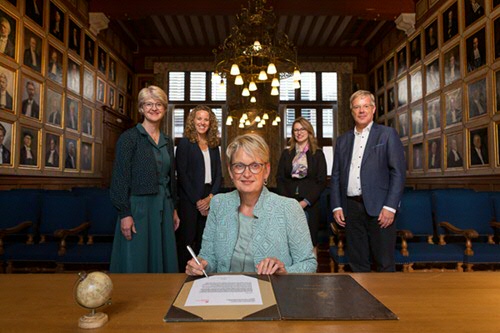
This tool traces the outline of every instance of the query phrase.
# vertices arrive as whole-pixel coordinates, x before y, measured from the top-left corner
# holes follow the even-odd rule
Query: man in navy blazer
[[[405,166],[404,149],[396,131],[392,128],[373,123],[373,119],[376,109],[374,96],[368,91],[359,90],[352,95],[350,101],[352,114],[355,124],[354,130],[349,131],[338,138],[336,144],[331,182],[331,203],[335,221],[346,230],[346,247],[351,269],[355,272],[370,272],[372,259],[378,271],[395,271],[395,259],[396,227],[394,221],[396,211],[399,206],[404,187],[406,170]]]

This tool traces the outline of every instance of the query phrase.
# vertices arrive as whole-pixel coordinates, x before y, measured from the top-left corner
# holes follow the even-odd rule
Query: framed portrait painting
[[[410,66],[412,66],[420,62],[421,58],[421,36],[419,35],[410,41]]]
[[[3,32],[3,37],[5,40],[3,47],[0,48],[0,54],[7,56],[14,59],[16,55],[16,41],[18,40],[17,31],[17,20],[2,10],[0,10],[0,26]]]
[[[64,168],[65,170],[76,171],[78,160],[77,162],[78,153],[77,148],[78,150],[77,140],[69,138],[65,138],[64,143]]]
[[[108,102],[108,103],[111,108],[114,108],[115,106],[115,88],[111,86],[109,87]]]
[[[56,5],[52,2],[50,2],[49,15],[50,13],[49,26],[49,33],[60,41],[64,43],[64,31],[65,13]]]
[[[415,143],[417,144],[413,144],[412,151],[413,149],[413,158],[412,162],[413,170],[422,170],[423,168],[423,160],[424,156],[423,151],[423,143]]]
[[[12,166],[13,162],[13,140],[14,136],[13,129],[14,128],[13,123],[5,121],[0,121],[0,167],[8,166]]]
[[[93,126],[93,109],[86,105],[83,105],[82,112],[83,110],[82,123],[82,133],[88,135],[92,136]]]
[[[385,115],[385,95],[386,94],[382,93],[381,94],[377,96],[377,117],[379,118]]]
[[[468,72],[471,72],[480,68],[486,64],[486,45],[485,28],[481,29],[466,39],[467,69]]]
[[[494,22],[494,54],[495,59],[499,58],[500,56],[500,17],[498,17]]]
[[[444,54],[444,77],[445,85],[448,85],[460,79],[461,78],[460,59],[460,53],[459,46],[458,44]]]
[[[407,137],[409,134],[409,129],[408,131],[409,125],[407,112],[404,112],[398,115],[398,128],[399,136],[400,138]]]
[[[387,80],[388,82],[393,80],[395,75],[395,69],[394,60],[394,56],[392,56],[386,63],[386,68]]]
[[[411,114],[412,132],[412,136],[419,135],[423,133],[423,113],[422,108],[419,104],[411,110]]]
[[[435,60],[425,66],[426,72],[426,94],[429,94],[436,91],[440,88],[440,77],[439,62],[439,58],[436,58]]]
[[[397,82],[398,105],[398,107],[406,105],[408,102],[408,90],[407,79],[408,78],[404,77],[402,79]]]
[[[395,98],[395,89],[396,88],[392,87],[388,89],[387,94],[387,112],[390,112],[394,110],[395,108],[396,103]]]
[[[107,63],[106,58],[107,60],[107,54],[105,50],[103,48],[99,47],[98,48],[98,65],[97,65],[99,72],[103,74],[104,75],[106,75]]]
[[[82,146],[80,150],[81,155],[80,156],[80,166],[82,171],[92,171],[93,151],[93,147],[92,143],[90,143],[82,142]]]
[[[465,19],[466,27],[472,24],[484,16],[485,12],[484,8],[484,0],[464,0],[464,7]]]
[[[49,44],[48,53],[47,70],[47,74],[48,78],[59,84],[62,84],[63,78],[62,79],[63,71],[63,55],[61,51],[53,46]]]
[[[459,88],[454,90],[446,92],[445,95],[446,122],[447,126],[460,123],[462,122],[462,90],[463,89]]]
[[[433,131],[441,128],[441,108],[440,97],[438,97],[431,100],[427,101],[427,109],[426,107],[427,115],[426,119],[427,127],[427,131]]]
[[[125,96],[123,94],[119,93],[118,96],[118,109],[121,114],[125,114]]]
[[[94,66],[95,56],[95,44],[96,44],[93,38],[92,38],[87,34],[85,34],[85,38],[84,57],[85,61]]]
[[[79,55],[80,55],[81,49],[81,27],[71,19],[69,21],[69,30],[68,45],[69,49],[74,51]]]
[[[45,147],[44,166],[47,168],[60,168],[61,154],[61,136],[56,134],[50,133],[45,133],[45,141],[44,139]]]
[[[8,110],[12,112],[15,110],[14,107],[16,103],[16,98],[15,89],[16,85],[15,78],[15,72],[5,67],[0,64],[0,109]]]
[[[411,102],[414,102],[422,98],[422,72],[421,70],[417,70],[411,74]]]
[[[20,127],[20,141],[18,145],[18,149],[19,163],[20,166],[37,167],[39,163],[38,155],[39,139],[39,131],[35,129],[27,127]]]
[[[407,61],[407,57],[406,46],[397,52],[397,75],[399,76],[403,74],[407,69],[408,68]]]
[[[117,70],[116,66],[116,62],[113,58],[109,58],[109,66],[108,79],[112,81],[113,82],[115,82],[116,78],[116,70]]]
[[[23,77],[22,82],[22,92],[21,113],[23,116],[40,120],[41,112],[41,84],[35,80],[29,77]]]
[[[97,77],[97,85],[96,100],[99,102],[104,104],[105,102],[105,90],[106,92],[105,86],[105,82],[99,77]]]
[[[442,15],[443,29],[442,28],[443,34],[443,42],[445,43],[454,37],[458,34],[458,2],[455,2],[445,10]]]
[[[441,168],[441,141],[440,137],[435,139],[429,140],[427,143],[427,166],[428,170],[442,169]]]
[[[25,13],[27,17],[28,17],[40,26],[44,27],[43,26],[44,8],[44,0],[26,0],[25,3]]]
[[[23,64],[27,66],[33,70],[39,73],[41,72],[42,63],[42,41],[42,37],[25,27],[24,32],[24,39]]]
[[[86,68],[84,68],[83,87],[83,96],[88,100],[93,101],[94,99],[94,95],[95,87],[94,83],[95,79],[95,75],[94,72]]]
[[[425,55],[428,55],[438,48],[438,29],[437,20],[434,20],[432,23],[425,28]]]
[[[80,78],[81,68],[80,64],[77,63],[71,59],[68,59],[67,81],[67,88],[74,92],[78,94],[80,94]]]
[[[496,107],[495,111],[498,112],[500,112],[500,70],[496,71],[494,76],[495,82],[495,94],[496,104],[495,102]]]
[[[463,168],[464,163],[463,154],[464,149],[463,146],[463,137],[461,132],[459,133],[450,134],[446,135],[446,150],[447,154],[446,161],[446,169],[453,168]]]
[[[488,146],[488,127],[470,130],[469,135],[469,159],[471,167],[478,167],[485,166],[489,165]]]
[[[469,119],[483,115],[487,114],[487,105],[486,82],[486,78],[483,78],[476,81],[469,83],[467,87],[468,94],[468,98],[469,114],[468,112]]]
[[[383,65],[376,69],[377,77],[377,88],[379,89],[384,86],[384,69]]]
[[[496,147],[495,145],[497,159],[496,164],[497,162],[497,166],[500,166],[500,124],[498,121],[495,126],[496,130]]]
[[[54,126],[61,127],[62,123],[62,111],[61,113],[63,100],[62,94],[49,88],[47,90],[47,95],[45,100],[46,102],[46,106],[45,111],[46,119],[46,123]]]
[[[65,126],[65,128],[76,131],[78,131],[79,127],[79,108],[80,106],[79,101],[71,97],[67,96],[66,99],[66,108],[64,120]]]

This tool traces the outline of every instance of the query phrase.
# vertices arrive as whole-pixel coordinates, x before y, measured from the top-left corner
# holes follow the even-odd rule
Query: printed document
[[[262,298],[257,278],[241,275],[212,275],[212,276],[195,280],[190,291],[186,301],[185,306],[209,306],[232,305],[262,305]]]

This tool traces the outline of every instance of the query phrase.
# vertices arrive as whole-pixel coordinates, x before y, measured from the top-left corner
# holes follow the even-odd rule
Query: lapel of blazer
[[[380,134],[380,127],[375,123],[374,122],[371,128],[365,149],[361,165],[363,165],[366,161],[368,157],[372,154],[374,145],[378,140],[378,138]]]
[[[346,144],[345,151],[343,152],[347,157],[348,158],[344,159],[345,163],[344,164],[344,168],[347,173],[348,174],[350,167],[354,146],[353,148],[354,142],[354,130],[352,129],[347,132]]]

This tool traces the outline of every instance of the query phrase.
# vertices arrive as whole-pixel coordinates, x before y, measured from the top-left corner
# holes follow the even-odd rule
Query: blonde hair
[[[198,142],[198,137],[194,122],[194,120],[198,111],[204,111],[208,112],[209,116],[209,128],[207,132],[207,143],[210,148],[216,147],[219,145],[218,126],[218,122],[215,113],[211,109],[211,108],[205,105],[198,105],[190,112],[186,120],[184,135],[189,141],[193,143]]]
[[[152,85],[149,86],[141,89],[138,95],[138,101],[139,113],[143,114],[142,108],[147,98],[152,98],[156,100],[158,100],[163,104],[165,108],[168,106],[168,99],[167,95],[164,90],[156,86]]]
[[[298,123],[308,132],[308,139],[309,149],[311,150],[312,154],[316,154],[315,153],[318,148],[318,146],[314,131],[314,129],[310,122],[306,119],[302,117],[297,117],[294,121],[292,125],[292,130],[291,137],[289,141],[289,151],[291,151],[295,150],[296,144],[297,143],[295,139],[293,129],[295,124]]]
[[[359,97],[369,97],[371,101],[371,105],[375,106],[375,99],[374,95],[370,92],[366,90],[358,90],[351,95],[350,100],[350,107],[352,110],[352,104],[355,99]]]
[[[244,152],[250,156],[258,158],[264,162],[264,163],[268,163],[270,158],[270,152],[269,147],[263,138],[257,134],[251,133],[247,134],[241,135],[232,140],[232,142],[227,146],[226,153],[227,160],[230,165],[232,162],[233,156],[239,149],[243,149]]]

